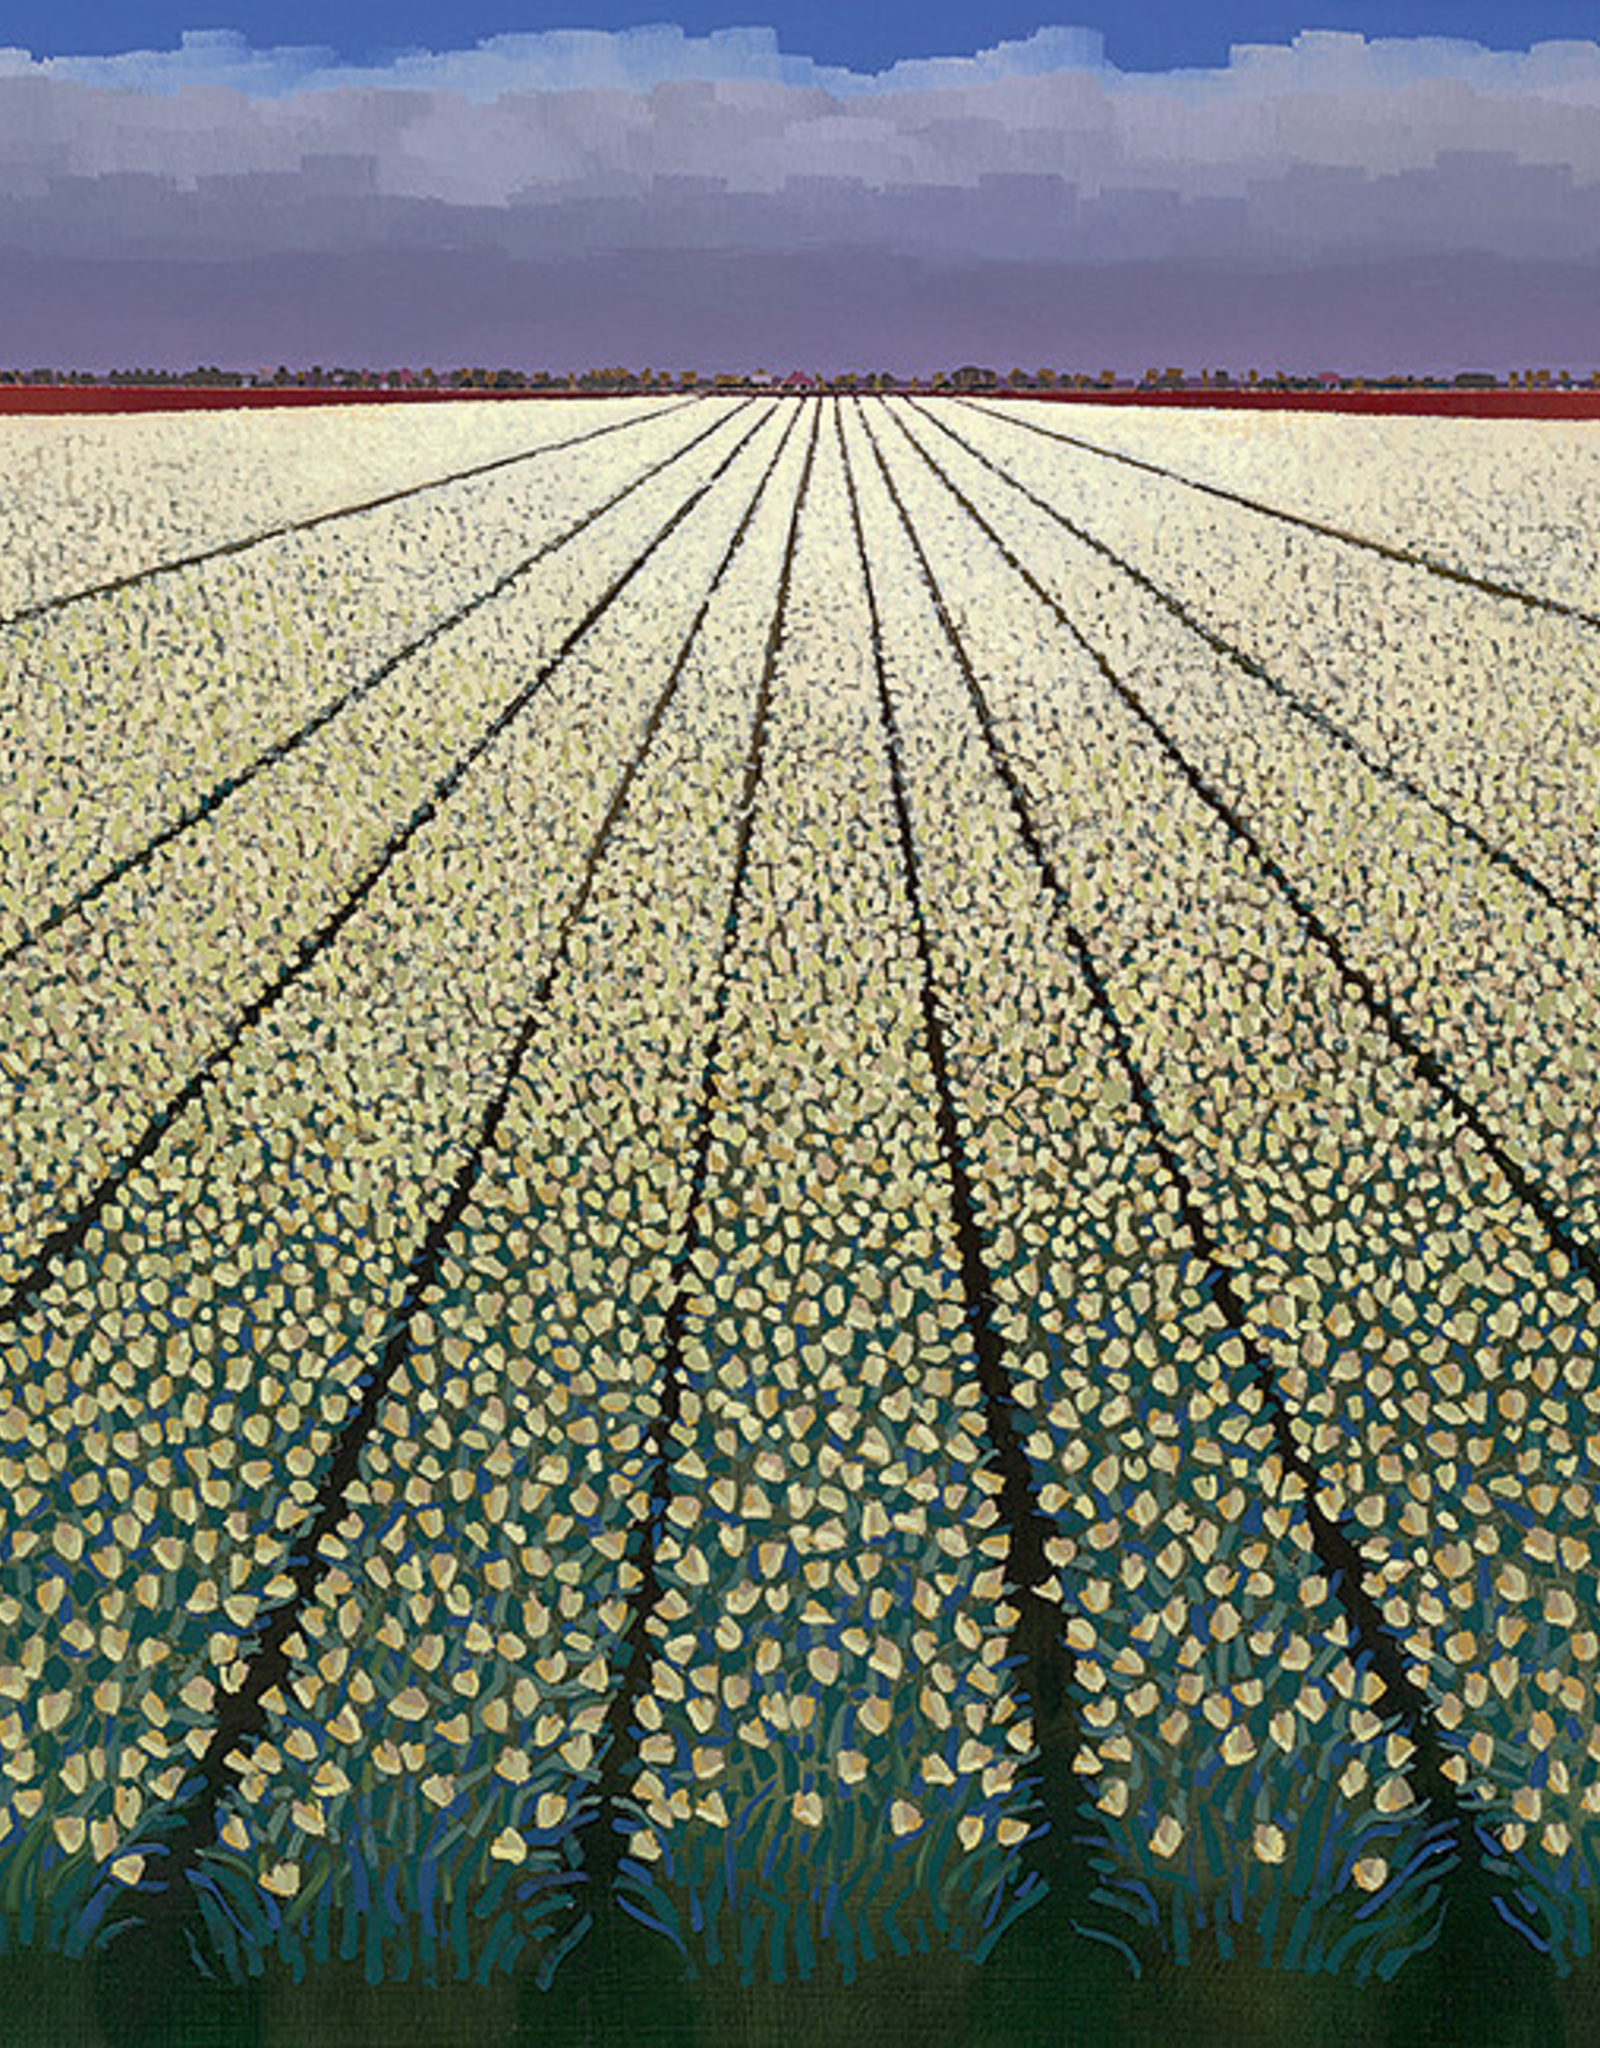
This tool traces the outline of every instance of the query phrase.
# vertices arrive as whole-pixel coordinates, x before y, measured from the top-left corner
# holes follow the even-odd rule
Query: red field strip
[[[283,386],[279,387],[175,386],[21,385],[0,387],[0,414],[42,415],[204,410],[221,408],[406,403],[474,399],[516,400],[650,394],[624,394],[517,389],[392,389]]]
[[[1600,419],[1600,391],[1408,389],[1392,390],[1120,390],[1076,391],[995,391],[964,394],[977,397],[1083,404],[1159,406],[1257,410],[1296,410],[1395,415],[1574,420]]]

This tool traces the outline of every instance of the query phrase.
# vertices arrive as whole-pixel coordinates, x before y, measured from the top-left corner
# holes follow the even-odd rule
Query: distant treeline
[[[1098,390],[1548,390],[1600,388],[1600,370],[1583,373],[1534,367],[1502,373],[1480,370],[1361,377],[1326,369],[1313,374],[1274,370],[1148,368],[1135,376],[1104,367],[1096,371],[1014,367],[1006,371],[972,363],[917,377],[886,370],[842,372],[746,370],[710,373],[607,366],[561,372],[515,368],[356,367],[315,365],[246,371],[209,365],[181,371],[139,366],[101,372],[48,366],[0,369],[0,386],[209,389],[310,389],[344,391],[527,391],[634,392],[716,389],[1093,391]]]

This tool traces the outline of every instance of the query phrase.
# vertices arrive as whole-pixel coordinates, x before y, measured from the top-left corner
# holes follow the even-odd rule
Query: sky
[[[883,70],[897,58],[967,54],[983,45],[1024,38],[1050,18],[1102,31],[1109,61],[1127,71],[1222,64],[1234,42],[1286,42],[1306,27],[1357,30],[1370,37],[1456,36],[1500,48],[1593,35],[1600,29],[1594,0],[1318,0],[1305,5],[1259,0],[1075,0],[1066,14],[1042,15],[1037,0],[895,0],[619,0],[573,6],[569,0],[447,0],[335,0],[83,0],[7,0],[0,12],[0,40],[43,56],[173,47],[185,28],[233,28],[254,45],[327,45],[346,58],[368,58],[397,48],[455,48],[507,33],[577,28],[620,29],[671,20],[692,34],[751,24],[771,26],[783,51],[860,71]]]
[[[741,16],[680,6],[672,23],[593,14],[579,24],[464,1],[450,13],[404,0],[379,8],[230,5],[227,24],[135,0],[117,9],[0,0],[0,366],[387,365],[853,369],[1223,367],[1356,372],[1569,365],[1587,375],[1600,357],[1600,26],[1563,0],[1528,0],[1515,15],[1468,0],[1283,12],[1255,0],[1205,8],[1140,1],[1054,25],[1027,12],[884,3]]]

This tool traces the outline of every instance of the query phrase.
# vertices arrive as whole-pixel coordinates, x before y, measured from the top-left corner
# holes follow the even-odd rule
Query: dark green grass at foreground
[[[1113,1954],[1048,1928],[1048,1908],[1029,1917],[986,1965],[976,1967],[945,1954],[893,1960],[862,1971],[851,1986],[819,1977],[804,1985],[745,1987],[732,1969],[683,1983],[659,1940],[631,1927],[596,1931],[580,1967],[568,1967],[548,1992],[514,1983],[434,1989],[408,1984],[368,1985],[354,1969],[322,1968],[299,1983],[272,1972],[243,1989],[210,1985],[182,1968],[148,1969],[136,1980],[102,1964],[33,1956],[0,1959],[0,2048],[681,2048],[1025,2048],[1222,2048],[1600,2048],[1600,1969],[1519,1985],[1475,1981],[1469,1963],[1420,1960],[1389,1985],[1266,1970],[1245,1962],[1164,1966],[1134,1983]]]

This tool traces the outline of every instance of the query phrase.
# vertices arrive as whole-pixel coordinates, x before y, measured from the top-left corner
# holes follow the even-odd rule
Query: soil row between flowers
[[[169,573],[237,556],[289,534],[306,532],[571,449],[605,436],[628,430],[647,419],[684,408],[685,401],[644,414],[637,413],[566,438],[516,452],[408,485],[265,527],[206,548],[161,559],[113,577],[19,607],[0,616],[0,630],[60,612],[85,601],[133,589]],[[8,409],[0,402],[0,417]]]
[[[660,1405],[648,1441],[648,1510],[635,1530],[627,1555],[639,1576],[622,1636],[622,1679],[609,1704],[602,1736],[594,1839],[585,1861],[598,1910],[610,1910],[625,1847],[622,1805],[637,1754],[636,1710],[649,1680],[649,1624],[663,1596],[657,1553],[673,1494],[673,1436],[683,1415],[684,1361],[694,1265],[704,1243],[704,1208],[710,1169],[725,1027],[750,865],[750,855],[767,758],[773,699],[790,600],[798,538],[820,434],[820,412],[814,414],[786,533],[778,583],[759,674],[749,747],[737,803],[737,825],[727,903],[715,967],[709,1027],[700,1056],[700,1074],[690,1119],[688,1186],[682,1222],[666,1285],[658,1379]]]
[[[440,1265],[490,1161],[534,1036],[542,1023],[629,801],[677,695],[714,597],[737,554],[795,428],[791,421],[769,459],[734,529],[633,752],[623,765],[558,926],[549,955],[505,1058],[497,1088],[409,1263],[402,1293],[376,1361],[357,1383],[360,1396],[335,1441],[309,1515],[284,1566],[293,1589],[260,1619],[253,1646],[242,1654],[243,1674],[217,1700],[213,1730],[191,1780],[151,1834],[163,1852],[158,1883],[136,1892],[131,1934],[114,1951],[117,1969],[144,1969],[151,1953],[168,1954],[181,1941],[185,1919],[194,1912],[188,1881],[198,1858],[216,1835],[218,1808],[230,1784],[230,1758],[247,1753],[264,1729],[264,1699],[292,1675],[299,1627],[329,1564],[324,1551],[348,1513],[349,1495],[385,1400],[412,1353],[416,1328],[438,1288]],[[758,704],[745,795],[751,795],[766,730],[764,695]],[[662,1414],[667,1417],[674,1401],[670,1357],[664,1371]],[[643,1585],[650,1585],[648,1531],[640,1563]],[[737,893],[730,907],[730,936],[737,923]]]
[[[1445,1104],[1505,1180],[1519,1202],[1534,1215],[1553,1246],[1600,1288],[1600,1249],[1578,1235],[1533,1169],[1517,1157],[1433,1050],[1422,1043],[1369,973],[1354,961],[1336,933],[1239,810],[1182,749],[1135,688],[1084,635],[1080,627],[1030,567],[1014,552],[972,499],[924,447],[907,434],[908,441],[1019,578],[1053,614],[1099,671],[1109,689],[1146,731],[1175,770],[1287,906],[1298,925],[1330,963],[1343,986],[1354,995],[1396,1053]]]
[[[1212,651],[1264,686],[1288,711],[1356,760],[1367,773],[1423,806],[1539,900],[1592,937],[1600,938],[1600,923],[1542,877],[1511,848],[1500,843],[1394,762],[1384,759],[1345,726],[1272,673],[1244,649],[1205,623],[1191,608],[1104,541],[1018,479],[940,417],[916,408],[969,454],[1141,590]],[[1454,581],[1599,625],[1599,617],[1461,574],[1451,576]],[[1431,562],[1372,544],[1374,551],[1411,567],[1436,568]],[[1298,519],[1297,523],[1336,539],[1350,538]],[[1167,476],[1158,466],[1140,461],[1136,466]],[[1241,499],[1248,509],[1272,511]],[[1188,484],[1191,480],[1173,475],[1172,480]]]
[[[1165,465],[1038,423],[1000,415],[1020,429],[1065,446],[1138,470],[1276,521],[1378,556],[1403,566],[1416,568],[1452,583],[1591,626],[1600,626],[1600,614],[1524,587],[1462,569],[1424,553],[1349,530],[1194,477]],[[1490,416],[1512,417],[1509,407]],[[1600,401],[1590,401],[1591,411]]]
[[[964,681],[999,784],[1005,791],[1021,841],[1059,907],[1060,926],[1122,1067],[1149,1143],[1178,1197],[1181,1224],[1205,1273],[1202,1288],[1242,1347],[1246,1371],[1263,1399],[1283,1475],[1299,1483],[1315,1555],[1347,1620],[1359,1656],[1381,1681],[1377,1712],[1403,1730],[1412,1747],[1408,1771],[1418,1800],[1435,1821],[1456,1873],[1449,1950],[1505,1945],[1505,1923],[1493,1906],[1493,1874],[1486,1868],[1482,1840],[1470,1811],[1443,1766],[1452,1749],[1428,1701],[1406,1672],[1403,1655],[1366,1586],[1367,1566],[1347,1526],[1321,1507],[1318,1471],[1297,1440],[1293,1415],[1268,1357],[1255,1338],[1236,1277],[1220,1250],[1180,1148],[1169,1131],[1109,990],[1091,939],[1071,920],[1069,892],[1039,823],[1034,800],[1007,749],[946,597],[877,437],[863,412],[863,425],[921,571],[933,607]],[[975,521],[1005,551],[978,511],[924,451],[918,450]],[[1517,1966],[1526,1966],[1521,1943],[1508,1953]]]
[[[63,1264],[71,1258],[128,1181],[153,1155],[246,1038],[330,948],[406,850],[452,798],[470,773],[513,725],[590,630],[615,607],[642,568],[714,488],[759,429],[759,421],[736,442],[711,473],[656,530],[646,545],[598,596],[552,654],[515,692],[473,743],[462,752],[393,831],[333,911],[298,943],[290,957],[240,1012],[229,1029],[188,1078],[152,1115],[138,1137],[71,1213],[46,1234],[0,1305],[0,1329],[13,1322],[39,1297]]]
[[[917,951],[923,1041],[932,1072],[935,1118],[959,1264],[963,1313],[975,1362],[993,1471],[1001,1483],[997,1500],[1006,1535],[1007,1600],[1017,1613],[1010,1636],[1019,1692],[1032,1717],[1038,1749],[1038,1796],[1046,1824],[1027,1845],[1030,1867],[1054,1893],[1068,1917],[1086,1904],[1098,1881],[1076,1827],[1079,1790],[1072,1767],[1079,1741],[1074,1658],[1064,1636],[1060,1611],[1041,1590],[1054,1570],[1046,1548],[1055,1529],[1039,1504],[1001,1333],[997,1327],[990,1256],[966,1149],[925,902],[925,890],[900,722],[888,676],[871,554],[839,412],[835,420],[871,627],[871,648],[902,874]]]
[[[158,855],[208,819],[263,774],[279,766],[339,718],[356,707],[396,673],[522,582],[531,571],[581,538],[606,515],[717,432],[726,420],[719,420],[633,478],[410,640],[234,772],[220,779],[130,853],[103,869],[91,880],[46,909],[29,929],[0,953],[2,971],[69,920],[87,910],[116,885],[146,869]]]

